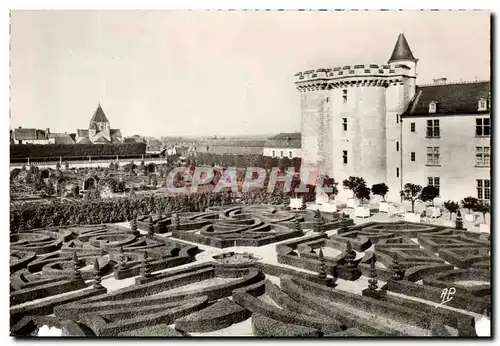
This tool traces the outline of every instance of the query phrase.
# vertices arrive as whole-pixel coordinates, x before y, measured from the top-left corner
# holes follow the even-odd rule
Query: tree
[[[388,187],[385,183],[381,183],[372,185],[371,191],[374,195],[378,195],[382,197],[384,202],[385,202],[385,197],[388,192],[389,188]]]
[[[420,199],[424,202],[426,202],[430,201],[432,206],[435,198],[439,196],[439,190],[437,187],[430,185],[426,185],[422,190]]]
[[[359,186],[366,186],[366,182],[365,182],[364,178],[352,176],[348,177],[350,178],[344,180],[343,183],[343,187],[348,189],[352,191],[353,193],[353,199],[356,195],[356,190],[357,190]]]
[[[331,196],[335,196],[338,194],[338,190],[337,186],[338,184],[335,180],[334,178],[329,178],[328,174],[327,176],[326,174],[323,179],[323,188],[326,188],[324,187],[331,189],[331,191],[329,192],[325,192],[328,197],[331,198]],[[299,183],[300,185],[300,181],[299,179]]]
[[[479,212],[483,214],[483,219],[486,224],[486,220],[485,218],[486,214],[491,212],[491,208],[490,204],[481,201],[477,201],[479,202],[474,206],[473,211],[475,212]]]
[[[469,215],[471,212],[479,202],[478,198],[470,197],[471,196],[464,198],[461,202],[464,208],[468,209]]]
[[[361,201],[361,204],[363,204],[363,201],[366,200],[370,200],[370,194],[371,190],[366,185],[362,184],[357,187],[355,193],[355,197]]]
[[[453,201],[449,200],[449,201],[444,202],[444,207],[449,211],[450,215],[450,221],[452,218],[452,214],[457,212],[459,209],[459,204]]]
[[[405,200],[411,202],[412,208],[412,213],[414,213],[414,207],[415,201],[419,199],[422,189],[423,188],[419,185],[410,183],[406,183],[404,187],[404,190],[400,192],[400,196]]]

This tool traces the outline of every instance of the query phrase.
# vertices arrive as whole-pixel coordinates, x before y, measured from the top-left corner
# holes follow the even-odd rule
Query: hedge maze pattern
[[[274,337],[458,336],[475,336],[474,317],[482,314],[491,303],[490,274],[490,241],[485,235],[440,227],[400,222],[386,223],[368,223],[352,226],[352,221],[336,214],[323,215],[320,221],[316,213],[307,211],[291,212],[271,206],[250,205],[208,209],[205,213],[185,213],[157,216],[140,216],[131,223],[131,229],[114,225],[82,226],[38,230],[11,235],[10,294],[11,335],[35,335],[37,329],[44,325],[57,327],[67,336],[159,336],[178,337],[216,335],[236,335],[244,329],[248,335]],[[275,252],[275,262],[271,263],[249,253],[223,250],[235,246],[271,247]],[[456,288],[452,300],[442,305],[442,289]],[[109,290],[105,287],[107,279],[128,282],[121,288]],[[197,256],[210,249],[216,253],[210,260],[196,261]]]

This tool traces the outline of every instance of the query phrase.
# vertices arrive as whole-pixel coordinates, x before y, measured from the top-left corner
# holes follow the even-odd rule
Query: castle
[[[447,84],[445,79],[437,79],[433,85],[417,85],[417,62],[404,35],[400,34],[388,62],[384,64],[347,65],[306,71],[297,73],[296,87],[301,92],[302,141],[302,166],[318,169],[339,181],[339,200],[345,200],[353,194],[342,188],[342,181],[350,176],[363,177],[369,186],[379,183],[386,183],[389,187],[388,200],[400,201],[400,192],[405,184],[433,185],[439,188],[441,198],[458,201],[467,196],[474,196],[482,200],[490,200],[490,81],[480,82]]]

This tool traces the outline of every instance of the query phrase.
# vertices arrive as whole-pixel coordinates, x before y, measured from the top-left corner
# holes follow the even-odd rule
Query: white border
[[[449,1],[423,0],[410,2],[406,1],[371,1],[367,0],[333,1],[321,0],[297,1],[289,0],[278,1],[262,0],[218,1],[186,0],[168,1],[152,0],[132,1],[128,0],[118,1],[91,0],[83,1],[22,1],[9,1],[2,1],[0,16],[2,30],[0,36],[1,55],[0,74],[2,85],[1,102],[3,114],[0,118],[4,130],[0,130],[1,143],[5,143],[1,148],[2,164],[9,165],[8,141],[7,132],[9,125],[9,119],[7,115],[9,110],[9,33],[7,29],[9,24],[9,9],[194,9],[267,9],[332,9],[346,5],[350,8],[369,9],[387,9],[396,10],[401,8],[408,9],[476,9],[492,10],[498,13],[499,1],[478,0],[470,1]],[[1,187],[2,207],[0,211],[3,224],[4,242],[4,251],[1,251],[2,257],[2,278],[8,278],[9,247],[8,249],[9,211],[8,189],[7,184],[9,171],[6,167],[0,171],[3,177]],[[1,285],[2,309],[1,337],[7,338],[7,345],[16,341],[9,337],[9,307],[7,282]],[[245,340],[218,339],[211,342],[221,342],[239,343]],[[91,344],[110,344],[111,340],[104,341],[93,339]],[[262,344],[268,344],[268,340],[250,339],[247,341]],[[119,341],[122,342],[143,343],[139,339]],[[295,340],[279,340],[286,342],[305,342],[299,338]],[[196,340],[183,340],[183,344],[194,344]],[[404,343],[413,343],[426,340],[405,340]],[[497,91],[493,96],[494,105],[496,110]],[[344,342],[361,343],[361,341],[349,339]],[[494,184],[496,203],[498,192]],[[497,207],[495,202],[495,215],[499,215]],[[500,236],[496,235],[495,249]],[[496,283],[495,297],[497,297],[498,283]],[[181,341],[167,340],[169,344]],[[337,339],[330,342],[338,343],[343,341]],[[496,328],[500,318],[496,315]],[[448,341],[455,342],[459,339],[448,339]],[[74,343],[66,338],[65,343]],[[384,343],[388,340],[376,340]],[[495,271],[495,278],[498,279],[498,275]],[[494,38],[497,31],[495,27]],[[367,339],[370,343],[375,341]],[[203,342],[210,342],[205,339]],[[436,343],[439,341],[430,341]]]

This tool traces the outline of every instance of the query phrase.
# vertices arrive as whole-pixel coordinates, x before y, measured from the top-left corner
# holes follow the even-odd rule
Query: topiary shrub
[[[430,201],[432,206],[435,198],[439,196],[439,190],[437,187],[430,185],[426,185],[422,190],[420,198],[423,202],[427,202]]]
[[[385,197],[389,190],[388,186],[384,183],[378,183],[380,184],[376,184],[372,185],[371,191],[374,195],[378,195],[382,197],[383,198],[383,202],[385,202]]]
[[[469,215],[471,212],[476,206],[479,202],[480,201],[476,198],[469,196],[470,197],[465,197],[461,202],[462,205],[466,210],[467,208]]]
[[[450,221],[452,218],[452,214],[457,212],[459,209],[459,204],[453,201],[449,200],[449,201],[444,202],[444,207],[449,211],[450,215]]]
[[[421,194],[422,188],[420,185],[412,184],[413,183],[408,183],[404,185],[404,190],[400,192],[400,196],[405,200],[411,202],[412,209],[412,213],[414,213],[414,205],[416,200],[418,200]]]

